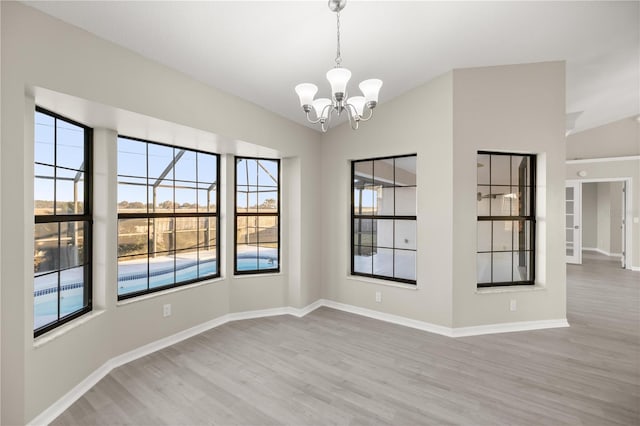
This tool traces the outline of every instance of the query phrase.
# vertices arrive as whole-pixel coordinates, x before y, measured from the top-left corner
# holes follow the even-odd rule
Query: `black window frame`
[[[34,330],[34,338],[42,335],[56,328],[92,311],[93,275],[92,271],[93,255],[93,167],[93,129],[83,124],[36,105],[35,112],[47,115],[54,118],[54,164],[54,186],[53,213],[49,215],[34,215],[34,224],[55,223],[59,224],[74,222],[86,222],[83,235],[84,241],[83,253],[84,261],[83,265],[77,265],[84,267],[83,282],[83,307],[78,310],[60,318],[60,299],[61,293],[60,274],[63,270],[58,263],[58,289],[57,293],[58,303],[58,320],[44,325]],[[57,162],[57,148],[58,140],[56,120],[63,121],[82,128],[84,132],[84,153],[83,214],[56,214],[56,188],[58,163]],[[43,163],[36,163],[34,157],[34,165],[39,164],[46,165]],[[36,292],[34,288],[34,301],[35,303]],[[35,184],[35,171],[34,173],[34,186]]]
[[[256,157],[240,156],[234,156],[234,226],[233,230],[234,238],[234,275],[247,275],[280,273],[282,260],[281,255],[281,178],[282,174],[281,165],[281,160],[278,158]],[[252,217],[254,216],[276,217],[278,225],[277,230],[277,242],[278,262],[276,268],[265,269],[239,270],[237,266],[238,256],[237,250],[238,246],[237,235],[238,217]],[[273,161],[277,162],[278,172],[277,197],[277,213],[255,212],[238,212],[237,198],[238,188],[238,160]]]
[[[153,213],[148,210],[149,200],[147,200],[147,213],[129,213],[117,212],[118,224],[121,219],[145,219],[149,220],[160,218],[175,218],[210,217],[215,216],[216,220],[216,255],[217,269],[215,274],[205,276],[164,285],[151,288],[148,285],[146,290],[141,290],[124,294],[117,294],[117,301],[129,299],[159,292],[174,288],[182,287],[191,284],[221,277],[220,224],[220,192],[219,188],[220,178],[220,154],[144,139],[119,134],[118,139],[122,138],[143,143],[157,145],[179,150],[187,151],[209,155],[216,157],[216,207],[215,212],[176,212],[174,207],[174,213]],[[147,279],[149,279],[149,258],[151,254],[151,248],[149,243],[147,246]],[[149,154],[147,149],[146,157],[147,183],[147,195],[148,193],[148,186]],[[149,236],[151,225],[148,221],[147,229],[147,241],[149,241]],[[116,173],[119,179],[118,169],[116,166]],[[173,253],[178,252],[174,246]],[[176,270],[174,261],[174,274]],[[118,254],[118,260],[121,258]]]
[[[514,253],[515,252],[529,251],[530,279],[528,280],[513,281],[513,262],[511,270],[512,281],[481,283],[476,283],[478,288],[503,287],[507,286],[528,285],[535,285],[536,253],[536,177],[537,155],[529,153],[507,152],[481,151],[476,152],[478,156],[483,155],[488,155],[490,159],[489,169],[490,179],[489,187],[493,186],[491,183],[491,161],[494,156],[525,157],[529,158],[529,185],[521,185],[530,188],[528,200],[529,206],[529,214],[522,214],[523,208],[518,209],[519,215],[496,216],[488,215],[477,215],[477,222],[486,221],[494,222],[497,221],[505,221],[522,222],[525,224],[524,229],[526,229],[526,222],[530,223],[529,229],[530,231],[529,239],[531,247],[530,250],[517,250],[513,246],[511,250],[504,251],[492,250],[479,252],[476,247],[476,262],[478,262],[477,255],[483,253],[508,252]],[[513,161],[510,161],[510,180],[513,176]],[[493,281],[493,260],[491,263],[491,276]],[[493,230],[491,233],[491,247],[493,247]],[[522,249],[522,239],[519,239],[519,249]],[[476,182],[476,187],[483,186],[480,182]],[[509,186],[514,186],[511,181]]]
[[[394,198],[394,215],[355,214],[355,210],[356,206],[355,201],[355,171],[356,163],[373,161],[372,171],[375,177],[375,161],[411,157],[415,157],[417,163],[417,153],[407,154],[372,158],[353,160],[351,162],[351,197],[350,252],[351,256],[350,267],[350,274],[356,276],[360,276],[413,285],[417,286],[417,243],[415,250],[403,249],[396,249],[395,244],[395,225],[394,228],[394,245],[392,248],[395,258],[395,250],[415,251],[416,255],[416,279],[414,280],[370,273],[355,272],[355,255],[354,248],[356,247],[355,240],[356,229],[354,225],[356,220],[364,219],[381,220],[411,220],[416,222],[416,240],[417,238],[417,215],[395,215],[395,195]],[[399,186],[395,184],[395,176],[396,172],[394,163],[394,183],[393,188],[400,187],[413,187],[410,185],[403,185]],[[417,203],[417,170],[416,173],[416,184],[412,185],[416,188],[416,205]],[[392,272],[395,276],[395,262],[394,260]]]

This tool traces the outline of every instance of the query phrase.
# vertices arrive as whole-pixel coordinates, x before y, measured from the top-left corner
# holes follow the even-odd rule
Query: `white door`
[[[581,211],[582,207],[581,198],[581,182],[577,181],[567,181],[566,184],[566,263],[582,264],[582,246],[581,239],[582,235],[581,226]]]

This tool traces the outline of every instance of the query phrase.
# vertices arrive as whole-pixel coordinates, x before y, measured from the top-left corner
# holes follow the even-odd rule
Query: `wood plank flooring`
[[[600,255],[585,254],[584,266],[568,265],[568,328],[451,339],[322,307],[301,319],[289,316],[239,321],[227,324],[115,369],[54,421],[53,425],[326,425],[424,425],[429,424],[508,425],[640,425],[640,273],[620,269],[617,262]]]

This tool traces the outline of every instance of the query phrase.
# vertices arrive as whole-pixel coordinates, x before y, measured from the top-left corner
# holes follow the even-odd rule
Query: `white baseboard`
[[[631,266],[627,269],[629,269],[633,271],[638,271],[636,272],[640,271],[640,266]]]
[[[303,316],[322,306],[321,299],[303,308],[284,307],[260,310],[230,313],[150,343],[110,359],[40,414],[28,423],[28,425],[48,425],[115,368],[199,334],[232,321],[267,317],[287,314],[299,317]]]
[[[323,306],[379,320],[449,337],[461,337],[488,334],[565,327],[569,326],[566,319],[519,322],[456,328],[452,328],[360,307],[324,299],[320,299],[303,308],[286,307],[231,313],[198,325],[150,343],[110,359],[88,376],[72,389],[28,423],[28,425],[48,425],[115,368],[209,330],[232,321],[269,317],[279,315],[292,315],[300,318]]]
[[[352,313],[387,322],[405,326],[449,337],[462,337],[510,332],[525,331],[553,328],[569,327],[569,322],[565,319],[546,320],[513,322],[467,327],[455,327],[453,328],[416,320],[372,310],[329,300],[323,300],[323,306],[325,306],[343,311]]]
[[[622,257],[622,253],[610,253],[598,248],[586,247],[582,247],[583,252],[584,251],[591,251],[599,253],[609,257],[615,257],[620,258]]]
[[[451,332],[451,328],[430,323],[395,315],[369,309],[324,299],[322,301],[322,305],[331,308],[359,315],[387,322],[425,331],[450,337],[452,337]]]

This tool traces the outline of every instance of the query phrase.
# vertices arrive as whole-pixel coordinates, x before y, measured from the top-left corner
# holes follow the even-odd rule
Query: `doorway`
[[[627,268],[627,259],[630,259],[631,243],[630,229],[625,225],[629,222],[631,213],[627,208],[631,203],[631,179],[623,178],[615,179],[596,179],[570,180],[566,182],[566,263],[582,264],[584,260],[594,259],[594,255],[605,256],[610,259],[618,259],[622,268]]]

